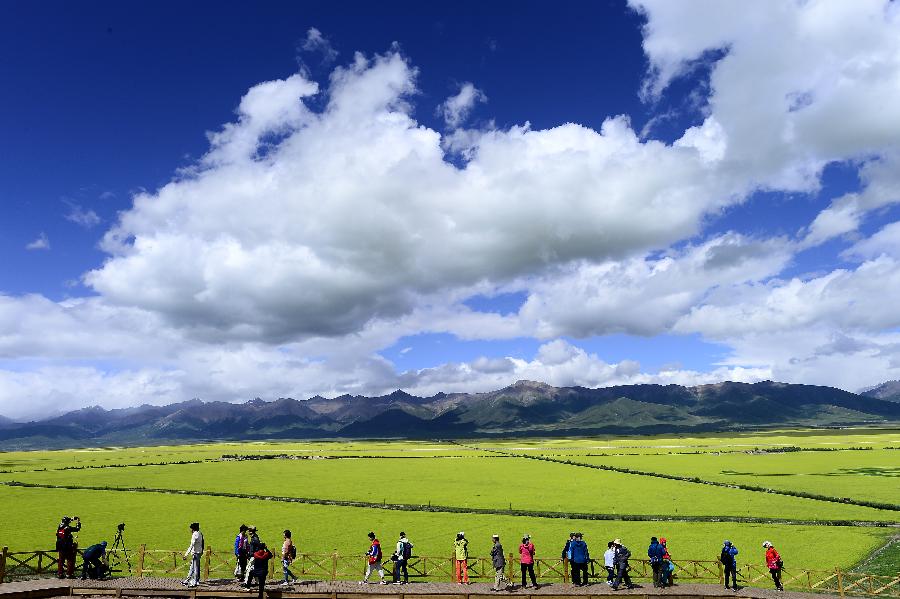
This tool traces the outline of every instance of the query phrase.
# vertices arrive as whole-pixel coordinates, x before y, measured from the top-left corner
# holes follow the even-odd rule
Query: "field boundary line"
[[[890,521],[840,520],[836,519],[816,520],[735,516],[697,516],[649,514],[618,514],[541,511],[537,510],[505,509],[413,504],[377,503],[373,502],[280,496],[210,491],[140,487],[120,487],[77,485],[60,485],[14,481],[0,481],[0,485],[11,487],[76,490],[147,493],[229,498],[329,506],[416,512],[455,513],[580,520],[614,521],[719,522],[759,524],[777,524],[799,526],[835,526],[889,528],[900,528],[900,522]]]
[[[598,464],[593,464],[571,460],[566,460],[544,456],[537,456],[517,453],[465,444],[451,440],[450,442],[469,449],[475,449],[490,453],[535,460],[633,475],[652,477],[717,487],[788,496],[826,502],[900,512],[900,505],[887,503],[875,502],[815,494],[801,491],[795,491],[735,483],[729,483],[704,479],[697,477],[691,477]]]

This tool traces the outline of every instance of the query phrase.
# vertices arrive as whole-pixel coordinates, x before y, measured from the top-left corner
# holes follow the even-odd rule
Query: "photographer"
[[[81,522],[78,516],[70,517],[64,516],[61,520],[56,532],[56,550],[58,553],[58,571],[57,575],[61,579],[66,577],[70,578],[74,578],[75,565],[77,544],[72,534],[81,530]]]
[[[88,578],[95,579],[102,579],[106,574],[108,569],[105,564],[107,541],[102,541],[101,543],[93,545],[84,550],[83,555],[83,561],[82,581]]]

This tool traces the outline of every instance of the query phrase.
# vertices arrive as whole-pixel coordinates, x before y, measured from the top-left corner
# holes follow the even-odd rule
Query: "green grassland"
[[[366,532],[374,529],[386,543],[394,541],[400,530],[406,531],[415,545],[416,555],[449,556],[456,531],[463,530],[470,539],[472,557],[488,556],[491,534],[500,534],[512,552],[522,534],[532,534],[540,557],[558,557],[569,530],[583,531],[593,553],[602,553],[608,540],[619,536],[637,556],[641,555],[651,535],[667,536],[674,558],[715,560],[723,538],[729,538],[741,549],[742,563],[762,562],[761,540],[774,539],[787,560],[797,567],[849,567],[885,540],[883,529],[844,527],[790,526],[713,523],[600,522],[506,516],[399,512],[374,509],[295,505],[253,500],[89,491],[30,489],[2,489],[4,504],[17,506],[15,517],[2,519],[0,538],[13,549],[51,547],[58,514],[77,512],[85,524],[78,540],[82,546],[104,539],[110,541],[118,522],[126,521],[126,540],[132,548],[143,542],[150,548],[185,550],[189,542],[188,522],[200,521],[209,547],[228,550],[241,522],[258,525],[263,542],[279,542],[282,529],[292,528],[301,552],[322,553],[362,554],[367,547]]]
[[[691,516],[751,517],[802,520],[863,520],[897,523],[900,512],[853,505],[600,470],[515,456],[547,457],[647,471],[863,500],[897,503],[900,454],[899,430],[860,429],[841,431],[781,431],[766,433],[471,441],[467,442],[353,441],[207,443],[195,445],[0,453],[0,481],[129,489],[152,488],[396,504],[416,504],[497,510],[497,514],[426,512],[289,503],[260,499],[151,493],[143,491],[101,491],[1,486],[0,543],[16,551],[52,547],[54,526],[62,514],[79,514],[86,524],[79,538],[82,546],[111,537],[118,522],[126,521],[128,545],[183,550],[188,540],[187,523],[200,520],[210,547],[227,549],[240,522],[258,524],[264,541],[279,541],[281,529],[292,528],[303,552],[360,554],[365,548],[367,531],[376,530],[385,542],[393,541],[401,528],[412,536],[418,555],[448,555],[455,531],[466,530],[475,556],[487,554],[490,533],[500,532],[513,551],[522,533],[533,534],[540,556],[557,556],[568,530],[582,530],[598,554],[608,539],[619,536],[640,556],[650,536],[667,536],[675,558],[714,559],[724,537],[737,542],[745,563],[762,562],[761,540],[773,540],[794,568],[851,568],[897,533],[897,527],[846,527],[724,522],[688,522]],[[509,509],[568,514],[661,515],[685,521],[574,520],[508,514]],[[221,461],[223,454],[264,456],[286,455],[328,459],[277,459]],[[888,571],[897,564],[896,544],[878,556],[877,567]],[[754,452],[787,447],[838,451]]]
[[[900,512],[718,487],[699,487],[692,483],[580,468],[563,464],[490,456],[447,459],[366,458],[331,460],[269,460],[56,471],[2,474],[0,480],[79,486],[191,490],[389,503],[405,503],[498,509],[514,509],[615,514],[658,514],[774,517],[804,519],[900,520]],[[392,478],[392,471],[403,474]]]
[[[781,453],[720,453],[625,456],[583,457],[579,461],[645,471],[697,477],[708,480],[773,488],[900,504],[900,450],[874,449],[869,451],[803,452]]]

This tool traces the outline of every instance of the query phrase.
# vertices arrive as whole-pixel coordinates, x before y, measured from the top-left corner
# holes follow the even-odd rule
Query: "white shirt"
[[[609,548],[604,554],[604,563],[605,567],[614,567],[614,560],[615,552],[613,548]]]
[[[184,555],[188,557],[192,554],[203,554],[203,538],[202,534],[199,530],[197,531],[193,531],[191,538],[190,544]]]

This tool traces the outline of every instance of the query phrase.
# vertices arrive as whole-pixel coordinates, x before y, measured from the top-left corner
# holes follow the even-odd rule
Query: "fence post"
[[[5,581],[6,569],[7,555],[9,550],[8,546],[3,546],[2,550],[2,554],[0,554],[0,585]]]
[[[842,599],[844,596],[843,577],[842,570],[838,567],[836,570],[838,584],[839,594]]]
[[[273,555],[273,559],[269,559],[269,566],[268,571],[269,569],[268,575],[270,580],[274,578],[275,568],[275,560]]]
[[[146,545],[142,543],[139,548],[138,561],[138,578],[143,577],[143,573],[144,569]]]
[[[570,582],[569,563],[568,557],[564,555],[563,560],[563,582],[567,584]]]
[[[509,584],[512,585],[514,577],[514,570],[513,563],[514,555],[511,551],[509,554],[509,558],[507,562],[508,568],[508,574]]]
[[[337,564],[338,556],[335,550],[332,554],[332,569],[331,578],[332,582],[336,581],[337,568]]]
[[[723,565],[721,561],[717,563],[719,575],[719,584],[722,585],[724,584],[724,572]],[[696,563],[695,565],[695,571],[696,569]]]
[[[210,573],[211,551],[211,547],[206,549],[205,553],[204,568],[204,579],[209,580]]]

